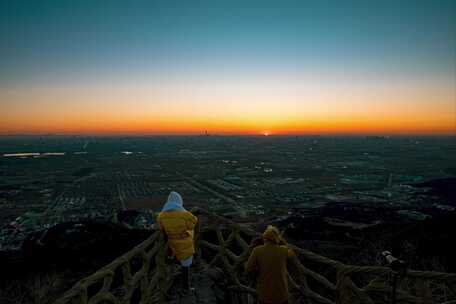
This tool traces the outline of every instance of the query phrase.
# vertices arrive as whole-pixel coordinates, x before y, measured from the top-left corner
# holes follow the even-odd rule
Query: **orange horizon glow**
[[[2,26],[2,51],[0,57],[0,135],[30,134],[105,135],[178,135],[193,134],[248,135],[304,135],[308,134],[335,135],[456,135],[456,37],[453,32],[456,21],[456,1],[405,1],[366,3],[347,3],[341,11],[338,1],[291,2],[245,3],[208,1],[202,4],[163,2],[93,4],[79,1],[53,3],[10,1],[0,6],[0,22]]]
[[[434,135],[456,135],[456,110],[455,93],[451,79],[443,82],[427,81],[423,82],[383,82],[375,80],[331,81],[323,79],[318,82],[303,85],[306,81],[293,83],[277,80],[241,80],[237,82],[213,82],[205,80],[190,84],[174,80],[151,86],[146,82],[133,85],[124,83],[106,85],[71,85],[56,87],[49,85],[0,89],[0,135],[29,134],[96,135],[159,135],[196,134],[245,135],[259,135],[340,134],[365,134],[404,135],[411,134]]]
[[[320,121],[291,121],[274,124],[274,128],[268,128],[268,131],[263,131],[262,124],[254,121],[233,121],[193,120],[189,119],[185,121],[180,120],[144,121],[112,121],[104,120],[101,126],[99,122],[89,121],[85,122],[79,121],[68,121],[63,125],[46,126],[26,124],[6,132],[1,130],[0,135],[31,134],[92,135],[194,135],[206,133],[220,135],[298,135],[315,134],[328,135],[347,134],[360,135],[367,134],[404,135],[408,134],[425,135],[456,135],[455,129],[451,122],[439,121],[430,121],[426,124],[416,124],[412,121],[393,120],[372,122],[366,121],[344,120]]]

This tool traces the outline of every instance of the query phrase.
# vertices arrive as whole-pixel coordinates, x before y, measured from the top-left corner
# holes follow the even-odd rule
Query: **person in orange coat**
[[[188,211],[183,206],[183,201],[181,195],[174,191],[169,194],[167,201],[158,216],[157,221],[161,229],[167,237],[168,241],[168,245],[176,259],[179,260],[182,266],[183,287],[187,290],[191,290],[189,276],[189,268],[193,262],[193,255],[195,252],[193,236],[194,236],[194,228],[197,222],[197,217]]]
[[[286,244],[277,228],[273,226],[268,226],[262,236],[264,244],[254,248],[245,266],[248,272],[255,272],[257,275],[257,290],[259,303],[278,304],[288,303],[288,299],[289,295],[288,290],[287,259],[294,257],[294,253]]]

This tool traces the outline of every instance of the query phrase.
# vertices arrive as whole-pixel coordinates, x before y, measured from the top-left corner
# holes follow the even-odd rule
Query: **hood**
[[[275,244],[279,244],[282,243],[282,238],[279,231],[276,227],[269,225],[264,232],[262,236],[264,241],[268,241]]]
[[[179,210],[185,211],[186,210],[183,206],[183,200],[180,194],[174,191],[172,191],[169,195],[167,201],[163,207],[162,211]]]

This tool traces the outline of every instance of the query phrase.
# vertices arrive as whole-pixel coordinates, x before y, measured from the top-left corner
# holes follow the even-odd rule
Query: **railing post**
[[[163,233],[160,233],[158,240],[159,244],[159,249],[155,257],[156,267],[157,267],[158,283],[158,288],[160,295],[159,299],[161,303],[167,303],[168,279],[169,275],[168,270],[166,263],[167,248]]]
[[[416,288],[418,296],[422,299],[422,303],[425,304],[430,304],[434,303],[433,300],[432,296],[432,292],[429,285],[429,281],[422,279],[417,279],[416,282]]]

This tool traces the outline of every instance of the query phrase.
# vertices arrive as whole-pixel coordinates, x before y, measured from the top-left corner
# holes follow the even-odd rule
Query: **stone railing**
[[[396,303],[443,303],[447,304],[456,303],[456,274],[415,271],[410,270],[402,274],[397,274],[387,267],[354,266],[341,263],[291,245],[297,256],[289,264],[290,303],[343,304],[351,304],[364,303],[368,304],[392,302],[392,279],[397,275]],[[124,255],[78,283],[54,303],[56,304],[79,303],[89,304],[104,303],[167,303],[168,292],[173,283],[173,271],[167,263],[165,241],[158,230],[148,239]],[[223,272],[228,285],[229,298],[232,303],[255,303],[256,293],[250,277],[244,272],[244,264],[251,252],[250,241],[259,236],[257,232],[219,216],[201,211],[196,211],[200,219],[200,226],[197,230],[195,239],[197,251],[194,261],[208,267],[219,267]]]
[[[77,283],[59,299],[54,304],[79,303],[87,304],[106,303],[163,303],[167,300],[164,297],[172,282],[170,278],[167,274],[168,268],[166,264],[166,249],[165,242],[161,233],[157,230],[151,237],[125,254],[99,270],[90,276],[83,279]]]

